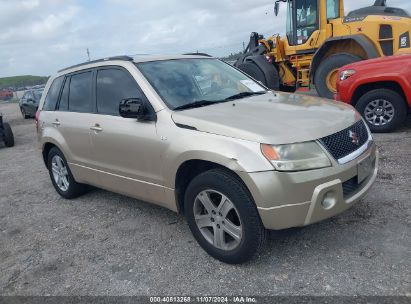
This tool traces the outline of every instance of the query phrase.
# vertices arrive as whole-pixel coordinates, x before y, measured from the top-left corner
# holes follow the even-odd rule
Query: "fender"
[[[192,130],[184,130],[179,139],[174,141],[163,153],[164,174],[165,180],[165,186],[171,188],[175,188],[175,181],[177,172],[181,165],[187,161],[194,160],[201,160],[215,163],[237,173],[242,172],[251,172],[270,171],[274,170],[273,166],[269,163],[260,151],[260,143],[251,142]],[[181,151],[181,147],[184,147],[184,151]]]
[[[315,73],[321,61],[327,53],[333,44],[340,41],[348,41],[350,40],[356,42],[366,53],[368,58],[363,59],[371,59],[381,57],[377,49],[371,41],[366,36],[362,35],[349,35],[343,36],[335,37],[327,39],[321,47],[315,52],[311,65],[311,79],[314,84],[314,79]]]

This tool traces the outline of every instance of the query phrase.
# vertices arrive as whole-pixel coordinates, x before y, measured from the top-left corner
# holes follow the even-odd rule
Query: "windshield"
[[[227,100],[234,96],[239,98],[266,91],[264,87],[232,67],[216,59],[207,58],[201,59],[180,59],[138,63],[136,65],[170,109],[181,108],[191,104],[199,104],[200,102],[210,104]]]

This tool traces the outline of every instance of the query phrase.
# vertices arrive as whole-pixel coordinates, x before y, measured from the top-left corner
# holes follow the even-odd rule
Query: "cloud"
[[[22,74],[48,75],[63,67],[87,60],[86,48],[90,48],[92,59],[121,54],[138,54],[183,53],[197,50],[217,55],[222,55],[242,49],[242,41],[248,42],[250,33],[254,31],[268,35],[285,32],[286,5],[282,4],[280,16],[275,17],[273,13],[274,0],[197,0],[152,0],[148,1],[136,0],[28,0],[22,1],[0,0],[0,76],[8,76]],[[374,4],[374,0],[346,0],[346,11]],[[389,5],[411,9],[411,3],[400,0],[388,0]]]

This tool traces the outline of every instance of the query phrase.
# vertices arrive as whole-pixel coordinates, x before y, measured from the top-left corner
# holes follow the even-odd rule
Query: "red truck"
[[[389,132],[395,129],[405,121],[407,114],[411,108],[411,54],[406,54],[363,61],[345,66],[340,69],[339,78],[337,81],[337,93],[335,99],[353,105],[361,114],[365,118],[372,132]]]

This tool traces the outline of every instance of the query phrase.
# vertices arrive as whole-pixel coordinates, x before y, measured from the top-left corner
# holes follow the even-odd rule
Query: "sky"
[[[242,50],[243,40],[246,44],[252,31],[268,35],[285,32],[285,4],[281,5],[280,15],[276,18],[273,12],[274,0],[116,0],[0,0],[0,77],[20,75],[35,75],[48,76],[65,67],[86,61],[89,48],[91,60],[116,55],[157,54],[178,54],[197,51],[208,53],[215,56],[221,56]],[[345,12],[361,7],[372,5],[375,0],[345,0]],[[400,7],[411,11],[411,0],[388,0],[388,6]]]

